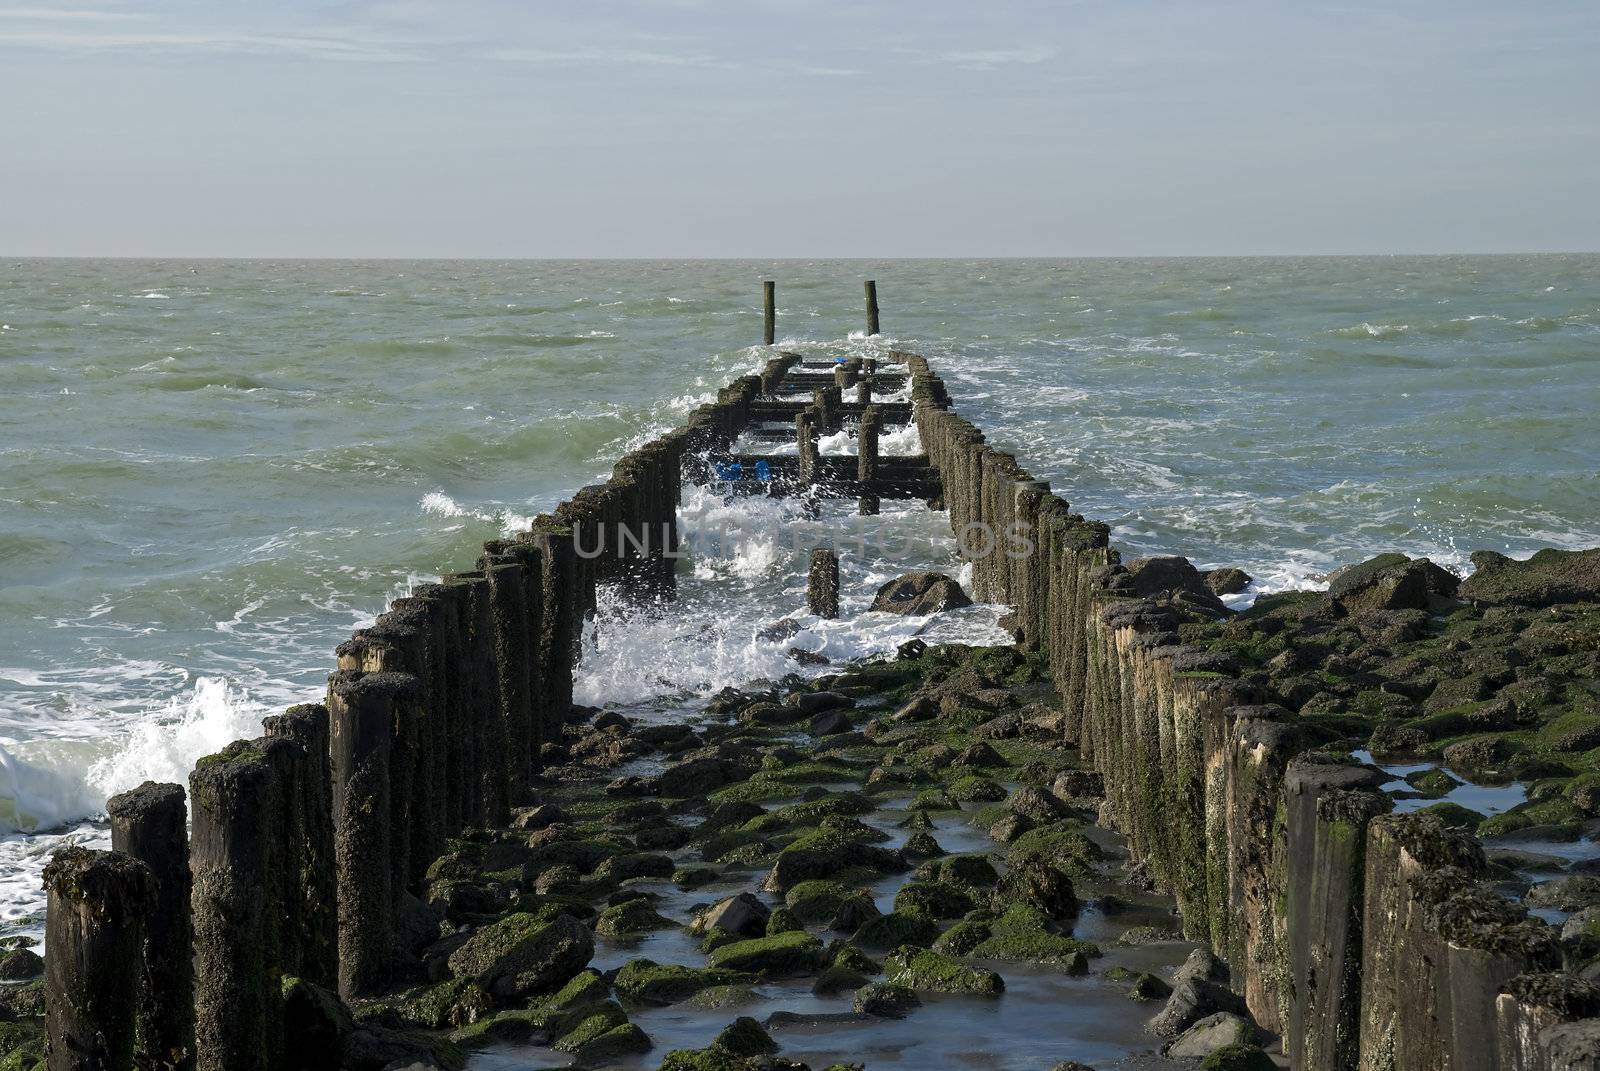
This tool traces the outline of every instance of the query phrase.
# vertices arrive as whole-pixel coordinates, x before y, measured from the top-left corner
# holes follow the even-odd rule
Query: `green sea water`
[[[1508,257],[838,262],[438,262],[15,261],[0,263],[0,825],[0,920],[37,911],[37,865],[61,838],[101,839],[95,817],[107,794],[149,777],[179,780],[194,758],[250,732],[262,713],[319,693],[336,643],[413,581],[470,563],[480,542],[606,474],[618,453],[671,426],[728,379],[760,365],[760,280],[778,279],[781,344],[813,355],[919,350],[943,373],[957,405],[1083,513],[1109,521],[1126,553],[1185,553],[1202,565],[1239,564],[1266,590],[1310,584],[1330,567],[1393,548],[1463,568],[1470,550],[1600,545],[1600,255]],[[684,524],[743,533],[689,567],[680,616],[604,621],[580,686],[588,702],[639,702],[659,693],[687,697],[783,669],[783,651],[754,642],[756,628],[798,605],[802,557],[771,534],[797,522],[780,509],[690,496]],[[846,564],[846,608],[863,609],[873,586],[902,566],[950,561],[943,519],[924,510],[895,510],[882,522],[907,537],[899,554]],[[899,635],[881,622],[850,620],[808,641],[835,658],[880,648]],[[878,279],[885,337],[863,340],[861,279]]]

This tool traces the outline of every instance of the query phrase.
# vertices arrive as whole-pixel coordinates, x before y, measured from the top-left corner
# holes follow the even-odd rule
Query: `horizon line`
[[[823,255],[801,256],[760,256],[742,255],[712,256],[637,255],[591,256],[557,255],[546,256],[438,255],[221,255],[215,254],[193,255],[163,253],[141,254],[74,254],[0,253],[0,261],[171,261],[204,262],[252,261],[397,262],[556,262],[583,263],[636,262],[743,263],[796,263],[812,261],[834,261],[867,263],[961,261],[1186,260],[1214,259],[1332,259],[1569,256],[1600,256],[1600,249],[1473,251],[1464,250],[1383,252],[1228,253],[1044,254],[955,254],[900,256]]]

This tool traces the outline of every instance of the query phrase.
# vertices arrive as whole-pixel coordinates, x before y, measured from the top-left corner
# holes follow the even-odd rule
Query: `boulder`
[[[1206,571],[1203,575],[1204,584],[1214,594],[1218,596],[1237,594],[1244,591],[1252,581],[1252,577],[1241,569],[1229,567]]]
[[[1427,610],[1431,596],[1454,597],[1459,581],[1457,577],[1426,559],[1411,559],[1401,553],[1387,553],[1335,571],[1329,575],[1328,598],[1349,613],[1356,614],[1366,611]]]
[[[1034,908],[1049,919],[1066,920],[1076,917],[1079,906],[1071,880],[1058,869],[1038,859],[1029,858],[1011,866],[1000,880],[992,895],[992,904],[997,911],[1004,912],[1014,905],[1021,904]]]
[[[1187,978],[1176,983],[1165,1007],[1149,1022],[1149,1029],[1159,1037],[1176,1038],[1202,1019],[1223,1011],[1241,1015],[1247,1014],[1243,1000],[1224,986],[1198,978]]]
[[[739,1017],[713,1039],[712,1046],[740,1057],[752,1057],[770,1055],[778,1051],[779,1045],[755,1019],[748,1017]]]
[[[988,969],[964,964],[954,958],[926,949],[902,948],[886,958],[884,962],[885,977],[888,982],[921,992],[999,995],[1006,988],[1000,975]]]
[[[1570,602],[1589,602],[1600,600],[1600,548],[1578,551],[1544,549],[1525,560],[1515,560],[1493,551],[1478,551],[1470,557],[1476,571],[1460,587],[1460,596],[1480,605],[1509,605],[1541,607]]]
[[[709,988],[736,984],[747,978],[742,973],[730,970],[699,968],[684,965],[660,964],[648,959],[636,959],[625,963],[618,971],[613,982],[618,993],[629,1000],[649,1005],[669,1005],[685,1000]]]
[[[587,965],[594,952],[593,936],[587,926],[564,914],[545,922],[527,913],[515,913],[477,931],[447,959],[452,976],[469,978],[500,999],[523,997],[558,988]]]
[[[1203,1059],[1215,1052],[1232,1045],[1246,1045],[1255,1043],[1258,1032],[1249,1021],[1240,1015],[1228,1012],[1218,1012],[1200,1020],[1186,1030],[1166,1049],[1166,1056],[1177,1059]]]
[[[773,936],[735,942],[714,949],[707,958],[710,966],[771,977],[784,977],[818,972],[828,965],[828,958],[820,940],[804,931],[793,931]]]
[[[857,1012],[884,1018],[903,1019],[913,1010],[921,1006],[921,1001],[914,990],[906,986],[887,982],[873,982],[862,987],[854,995],[853,1008]]]
[[[932,572],[914,572],[902,576],[885,584],[878,590],[870,610],[910,616],[926,616],[952,609],[968,606],[973,603],[956,581],[944,574]]]
[[[767,905],[751,893],[745,892],[719,902],[692,923],[691,931],[697,934],[705,934],[714,929],[720,929],[728,933],[741,936],[759,936],[765,933],[770,911]]]

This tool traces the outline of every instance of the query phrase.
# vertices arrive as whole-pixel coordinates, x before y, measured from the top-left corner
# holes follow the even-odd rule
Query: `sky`
[[[489,0],[346,2],[191,0],[0,0],[0,255],[383,257],[928,257],[1577,251],[1600,249],[1600,10],[1595,0],[1390,0],[1328,4],[1297,0],[874,2],[870,0]]]

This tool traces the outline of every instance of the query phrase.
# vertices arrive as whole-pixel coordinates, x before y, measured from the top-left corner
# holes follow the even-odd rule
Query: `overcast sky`
[[[347,3],[294,0],[91,0],[0,5],[0,254],[247,256],[958,256],[1600,250],[1600,1],[1394,0],[1343,3],[1116,0],[873,3],[868,0],[535,0]]]

